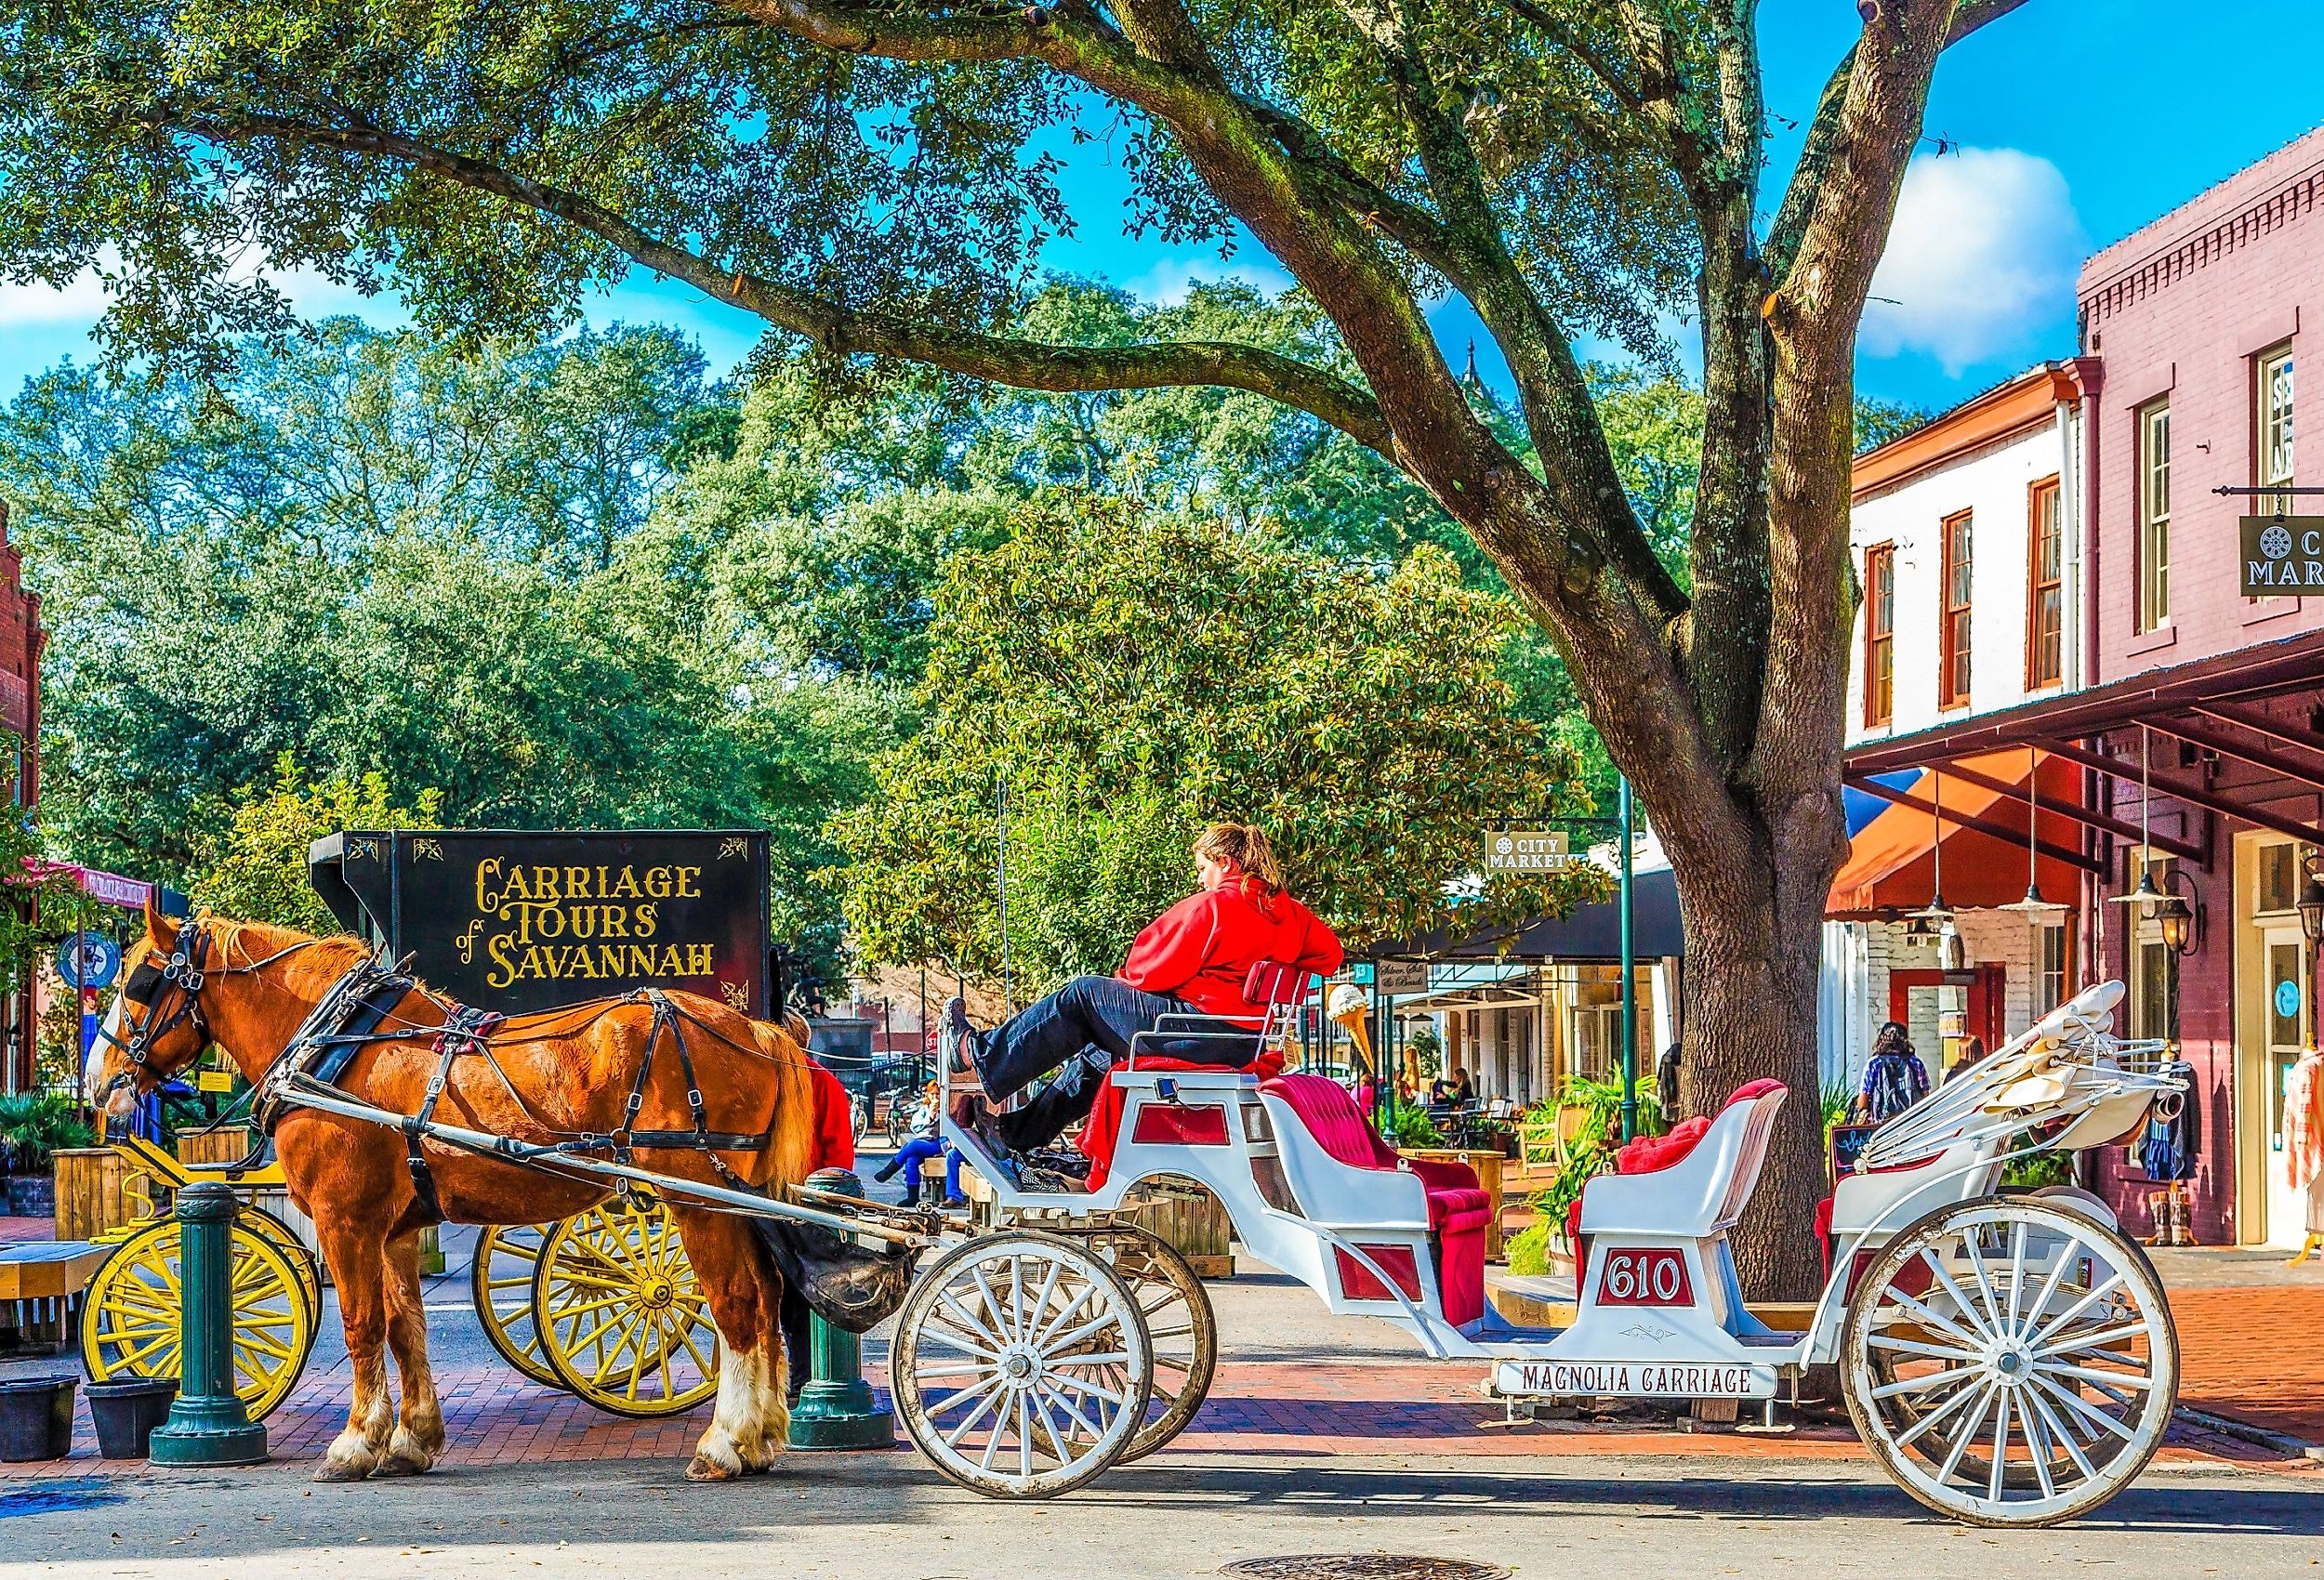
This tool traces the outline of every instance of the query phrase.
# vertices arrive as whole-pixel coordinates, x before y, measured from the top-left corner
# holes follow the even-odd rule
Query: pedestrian
[[[1892,1020],[1881,1026],[1853,1109],[1860,1120],[1877,1125],[1883,1123],[1920,1100],[1930,1089],[1929,1078],[1912,1046],[1906,1026]]]
[[[916,1110],[911,1123],[913,1134],[887,1164],[875,1173],[874,1178],[884,1183],[902,1172],[904,1176],[906,1205],[917,1205],[919,1202],[921,1167],[930,1159],[942,1155],[945,1161],[944,1205],[966,1205],[959,1185],[960,1155],[941,1140],[939,1085],[932,1080],[926,1085],[922,1104]]]
[[[1665,1127],[1678,1123],[1680,1104],[1680,1085],[1683,1058],[1682,1043],[1674,1042],[1662,1052],[1656,1064],[1657,1098]]]
[[[1302,976],[1337,970],[1343,950],[1332,930],[1289,893],[1265,833],[1254,824],[1209,824],[1192,848],[1199,890],[1140,931],[1118,976],[1079,976],[997,1027],[979,1032],[969,1024],[963,1001],[956,996],[945,1005],[945,1021],[977,1089],[961,1097],[955,1116],[1006,1170],[1089,1114],[1115,1060],[1127,1058],[1132,1037],[1149,1032],[1167,1014],[1177,1031],[1241,1034],[1229,1039],[1165,1041],[1155,1052],[1191,1062],[1246,1069],[1261,1057],[1256,1034],[1269,1007],[1244,997],[1253,967],[1271,961]],[[987,1105],[1007,1099],[1050,1072],[1056,1074],[1021,1109],[998,1114]]]

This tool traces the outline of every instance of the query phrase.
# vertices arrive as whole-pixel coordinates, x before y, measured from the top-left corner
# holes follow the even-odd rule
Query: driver
[[[1272,960],[1303,973],[1330,974],[1342,961],[1342,947],[1332,930],[1288,892],[1267,837],[1259,826],[1221,822],[1208,826],[1192,849],[1199,891],[1168,910],[1139,933],[1116,976],[1079,976],[996,1028],[979,1033],[969,1024],[963,1000],[956,995],[944,1006],[947,1029],[979,1087],[956,1102],[954,1116],[1007,1168],[1020,1153],[1044,1146],[1089,1113],[1112,1062],[1129,1056],[1130,1039],[1167,1015],[1203,1017],[1190,1031],[1252,1033],[1267,1009],[1245,998],[1245,984],[1255,964]],[[1244,1069],[1259,1056],[1255,1036],[1167,1043],[1153,1050],[1189,1062]],[[997,1115],[986,1104],[1010,1097],[1050,1070],[1058,1074],[1024,1108]]]

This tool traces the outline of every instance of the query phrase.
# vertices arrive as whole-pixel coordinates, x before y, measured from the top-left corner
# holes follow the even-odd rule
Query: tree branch
[[[1246,389],[1304,411],[1393,460],[1393,441],[1375,398],[1362,388],[1306,363],[1261,349],[1230,342],[1184,342],[1122,347],[1072,347],[946,328],[850,309],[757,275],[721,269],[697,254],[663,241],[583,196],[394,132],[363,126],[324,126],[272,115],[247,114],[229,119],[189,113],[163,124],[221,143],[271,140],[389,158],[564,220],[647,267],[811,340],[827,352],[901,358],[1014,387],[1055,391],[1108,390],[1204,385]]]

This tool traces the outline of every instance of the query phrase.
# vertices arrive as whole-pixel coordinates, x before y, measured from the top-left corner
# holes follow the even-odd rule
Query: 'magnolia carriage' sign
[[[340,923],[399,958],[413,955],[413,969],[432,986],[465,1003],[507,1012],[535,1010],[653,987],[693,992],[761,1019],[768,1013],[769,849],[765,833],[747,831],[672,832],[380,831],[349,830],[316,842],[310,851],[310,880]]]

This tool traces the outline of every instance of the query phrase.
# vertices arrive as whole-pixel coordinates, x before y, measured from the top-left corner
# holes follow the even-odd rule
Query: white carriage
[[[1464,1166],[1401,1160],[1377,1138],[1344,1089],[1324,1076],[1157,1067],[1142,1047],[1114,1073],[1121,1121],[1104,1183],[1088,1195],[1018,1192],[972,1136],[948,1121],[945,1134],[995,1188],[997,1225],[953,1245],[920,1273],[900,1316],[891,1357],[895,1401],[914,1441],[946,1476],[990,1496],[1052,1496],[1165,1442],[1199,1407],[1216,1353],[1208,1299],[1181,1257],[1127,1219],[1145,1184],[1190,1179],[1216,1194],[1251,1254],[1310,1285],[1330,1310],[1394,1322],[1433,1359],[1482,1363],[1487,1393],[1512,1401],[1613,1397],[1772,1399],[1813,1366],[1837,1363],[1850,1413],[1884,1469],[1922,1504],[1967,1521],[2042,1525],[2091,1511],[2136,1476],[2159,1446],[2176,1401],[2178,1350],[2163,1288],[2151,1265],[2095,1199],[2078,1192],[2002,1193],[2001,1168],[2014,1156],[2100,1144],[2131,1131],[2172,1081],[2136,1067],[2150,1048],[2108,1036],[2119,983],[2086,992],[1875,1135],[1830,1203],[1829,1275],[1804,1331],[1772,1331],[1743,1302],[1727,1238],[1756,1187],[1785,1088],[1762,1081],[1735,1093],[1697,1143],[1653,1172],[1593,1178],[1581,1201],[1585,1254],[1576,1322],[1561,1330],[1511,1327],[1484,1298],[1485,1196]]]

